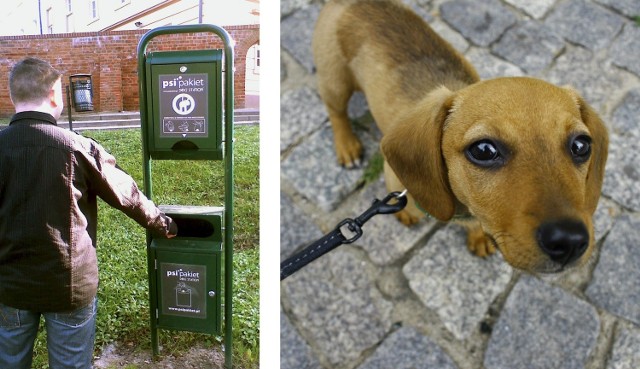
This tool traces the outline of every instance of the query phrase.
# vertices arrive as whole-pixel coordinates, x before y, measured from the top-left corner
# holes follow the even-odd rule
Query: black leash
[[[371,207],[355,219],[347,218],[340,222],[335,229],[310,245],[300,252],[287,259],[281,263],[281,281],[319,257],[341,245],[352,243],[361,237],[363,233],[361,228],[363,224],[377,214],[393,214],[403,209],[407,203],[406,191],[404,192],[393,192],[389,194],[382,200],[375,199]],[[342,230],[345,226],[354,235],[349,238],[345,237]],[[388,203],[393,200],[397,200],[392,204]]]

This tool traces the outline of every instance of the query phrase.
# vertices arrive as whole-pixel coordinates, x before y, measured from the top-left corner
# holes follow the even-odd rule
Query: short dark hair
[[[61,77],[62,73],[54,68],[46,61],[32,57],[27,57],[16,63],[11,70],[9,76],[9,81],[10,97],[14,103],[33,102],[39,102],[46,99],[51,88],[57,80]]]

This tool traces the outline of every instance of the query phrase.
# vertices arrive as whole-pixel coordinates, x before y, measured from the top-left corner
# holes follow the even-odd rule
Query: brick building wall
[[[92,74],[94,111],[139,111],[137,64],[137,45],[145,30],[125,31],[17,36],[0,37],[0,116],[5,117],[11,116],[14,111],[9,97],[8,76],[10,68],[19,60],[26,56],[32,56],[46,60],[63,73],[63,92],[69,82],[69,76],[75,74]],[[243,108],[245,100],[245,66],[247,52],[250,47],[259,43],[259,25],[223,27],[235,42],[234,53],[235,72],[234,77],[235,108]],[[222,41],[215,35],[208,32],[157,36],[148,44],[147,52],[154,51],[186,50],[223,48]]]

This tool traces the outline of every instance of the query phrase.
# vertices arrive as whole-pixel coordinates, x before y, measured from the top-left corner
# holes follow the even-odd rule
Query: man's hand
[[[169,231],[167,235],[167,238],[173,238],[177,236],[178,232],[178,227],[174,220],[172,219],[169,227]]]

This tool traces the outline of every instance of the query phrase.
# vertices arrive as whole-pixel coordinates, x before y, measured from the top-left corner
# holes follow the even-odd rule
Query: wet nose
[[[545,223],[540,226],[537,231],[537,239],[540,247],[552,260],[565,266],[575,261],[581,257],[587,249],[589,244],[589,234],[587,229],[583,222],[565,219],[563,220]]]

